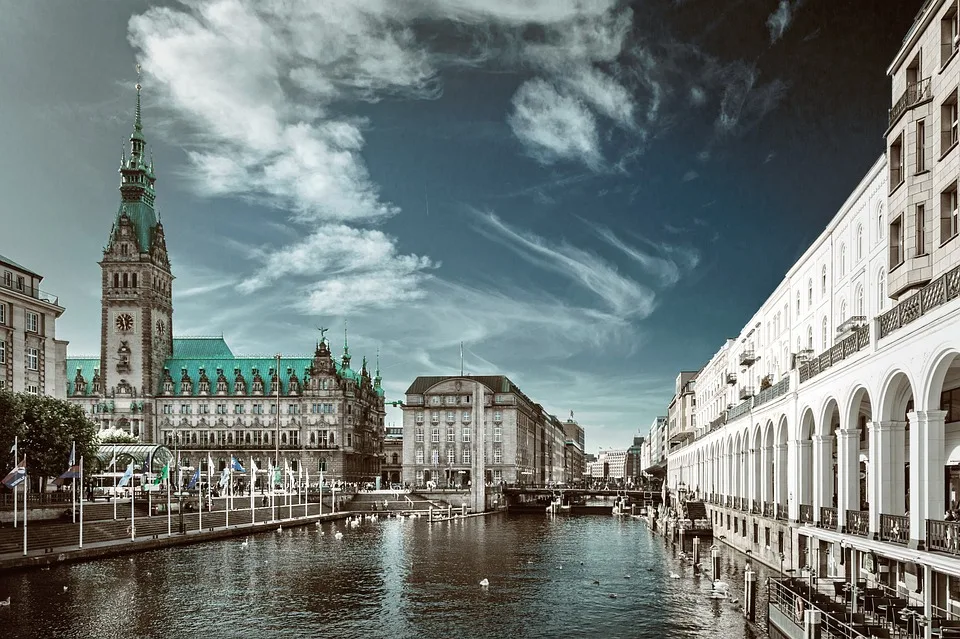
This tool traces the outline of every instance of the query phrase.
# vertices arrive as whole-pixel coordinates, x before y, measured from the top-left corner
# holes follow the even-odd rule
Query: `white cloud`
[[[535,265],[556,272],[577,283],[602,299],[616,317],[641,319],[650,315],[655,307],[655,295],[650,289],[617,272],[615,267],[595,255],[564,242],[553,244],[534,234],[519,231],[505,223],[493,213],[477,213],[477,219],[483,224],[477,227],[480,232],[512,249],[520,256]]]
[[[548,164],[560,160],[581,161],[591,168],[599,168],[602,162],[596,119],[591,111],[577,98],[559,93],[552,85],[541,79],[535,79],[525,82],[513,97],[514,112],[508,117],[508,123],[516,136],[529,147],[531,154],[543,163]]]
[[[693,170],[688,170],[682,177],[682,182],[689,182],[695,180],[699,177],[699,173]]]
[[[699,262],[699,253],[692,248],[646,242],[658,255],[652,254],[633,246],[628,245],[619,238],[609,228],[599,227],[597,231],[598,235],[610,244],[637,262],[645,270],[656,277],[662,286],[671,286],[677,283],[683,274],[695,268]]]
[[[768,18],[766,23],[769,30],[771,43],[774,43],[780,39],[789,26],[792,20],[792,12],[795,7],[792,7],[789,0],[780,0],[777,8]]]

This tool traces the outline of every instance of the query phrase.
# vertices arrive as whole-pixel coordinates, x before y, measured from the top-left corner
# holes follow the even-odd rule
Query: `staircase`
[[[695,502],[687,502],[684,504],[686,509],[687,517],[694,521],[704,519],[708,519],[707,511],[704,502],[700,501]]]

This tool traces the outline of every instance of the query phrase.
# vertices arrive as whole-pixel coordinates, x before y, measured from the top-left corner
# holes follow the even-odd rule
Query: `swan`
[[[670,574],[670,578],[675,579],[680,579],[681,577],[678,573],[672,572]]]
[[[0,600],[0,606],[10,606],[11,601],[11,597],[9,596],[4,600]]]
[[[283,525],[279,525],[277,530],[277,534],[282,534],[283,531],[282,526]]]
[[[67,592],[68,590],[68,586],[63,586],[63,592]]]
[[[489,586],[489,581],[486,577],[479,582],[480,586],[485,588]]]
[[[343,538],[343,533],[339,531],[335,534],[335,538],[339,540]]]
[[[598,580],[593,580],[593,585],[600,585],[600,581]]]
[[[614,599],[618,598],[618,595],[614,593],[612,593],[608,595],[609,598]]]
[[[631,579],[631,575],[628,574],[624,576],[624,579]]]
[[[241,543],[241,547],[243,548],[247,548],[248,546],[248,539],[246,539]]]
[[[716,579],[713,583],[713,589],[726,592],[729,588],[729,585],[725,582]]]

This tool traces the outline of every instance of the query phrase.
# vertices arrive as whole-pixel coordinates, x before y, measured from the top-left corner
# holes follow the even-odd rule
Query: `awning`
[[[132,462],[134,466],[134,473],[143,473],[145,468],[151,475],[160,472],[165,464],[173,460],[173,454],[167,447],[159,445],[141,444],[102,444],[99,448],[96,455],[96,466],[93,470],[95,474],[109,471],[109,466],[115,453],[117,458],[116,471],[121,473]]]
[[[650,475],[658,477],[664,477],[666,473],[667,469],[667,465],[666,460],[657,464],[651,466],[645,469],[644,472]]]

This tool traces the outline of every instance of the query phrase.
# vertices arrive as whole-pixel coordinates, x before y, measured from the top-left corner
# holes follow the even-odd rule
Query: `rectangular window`
[[[941,194],[940,227],[940,240],[941,244],[945,243],[958,233],[958,197],[957,184],[955,183]]]
[[[455,450],[452,448],[448,448],[447,451],[447,463],[450,464],[454,464],[456,460]]]
[[[500,448],[496,448],[495,450],[494,448],[494,463],[497,464],[501,464],[502,462],[502,451]]]
[[[952,2],[950,7],[941,20],[941,67],[947,64],[953,55],[956,48],[957,26],[957,11]]]
[[[461,463],[466,464],[471,464],[471,452],[469,448],[464,448],[461,453]]]
[[[466,410],[462,412],[462,417],[461,421],[465,423],[469,423],[472,419],[472,415],[471,411],[466,411]]]
[[[494,415],[493,419],[495,423],[503,422],[502,421],[502,412],[498,410],[494,411]]]
[[[26,311],[25,330],[29,332],[39,332],[39,316],[37,313]]]
[[[6,346],[5,341],[0,340],[0,364],[6,364]]]
[[[446,420],[449,424],[450,423],[454,422],[456,419],[455,415],[455,411],[447,411],[446,414]]]
[[[190,405],[186,404],[181,404],[180,407],[180,414],[188,414],[191,412],[190,407],[191,409]]]
[[[438,449],[433,449],[431,453],[431,461],[432,465],[436,466],[439,465],[439,453]]]
[[[27,385],[26,388],[26,392],[29,394],[38,395],[39,393],[39,387],[36,385]]]
[[[957,118],[958,114],[957,93],[956,88],[941,105],[941,139],[940,152],[941,156],[947,153],[958,142],[958,125]]]
[[[415,419],[416,423],[423,423],[424,421],[424,411],[420,410],[422,411],[417,411],[415,414]]]
[[[18,275],[16,278],[16,286],[17,290],[23,291],[24,289],[24,277]]]
[[[455,436],[455,429],[453,428],[448,428],[447,431],[446,437],[446,441],[449,443],[453,443],[456,441]]]
[[[415,459],[415,463],[418,464],[423,464],[424,462],[424,453],[423,449],[418,449],[416,450]]]
[[[226,414],[227,410],[227,408],[226,404],[220,403],[219,402],[216,406],[216,413],[219,414]]]
[[[901,264],[904,260],[903,241],[903,215],[896,218],[890,225],[889,242],[889,267],[891,270]]]
[[[6,386],[6,381],[1,379],[0,380],[0,391],[1,391],[5,390]]]
[[[242,404],[235,404],[234,414],[243,414],[244,412],[244,405]]]
[[[35,371],[39,369],[39,352],[37,348],[27,348],[25,351],[25,364],[27,369]]]
[[[471,429],[468,427],[464,427],[462,430],[462,442],[467,443],[471,441]]]
[[[922,204],[918,204],[916,208],[915,219],[915,249],[918,256],[925,254],[925,206]]]
[[[5,319],[6,311],[6,306],[4,303],[0,302],[0,325],[5,325],[6,323],[6,317]]]
[[[503,481],[503,475],[502,470],[497,469],[499,470],[494,470],[494,478],[495,482],[500,483]]]
[[[889,151],[889,173],[890,191],[892,191],[900,185],[903,181],[903,146],[902,141],[903,137],[902,132],[891,145]]]
[[[436,406],[441,404],[440,400],[441,400],[440,396],[433,396],[432,395],[431,400],[430,404]]]
[[[916,172],[920,173],[926,170],[925,165],[925,120],[918,120],[916,123],[916,143],[915,147],[916,159]]]
[[[416,430],[415,437],[415,441],[418,442],[423,442],[424,440],[424,432],[422,428],[417,428]]]
[[[502,440],[502,428],[498,427],[494,427],[494,442],[501,442]]]
[[[12,273],[9,271],[5,271],[4,278],[4,285],[9,288],[12,287]]]
[[[431,441],[434,443],[438,443],[440,440],[440,433],[438,428],[433,428],[431,434]]]
[[[456,396],[446,396],[445,399],[445,403],[448,405],[452,405],[456,403]]]

